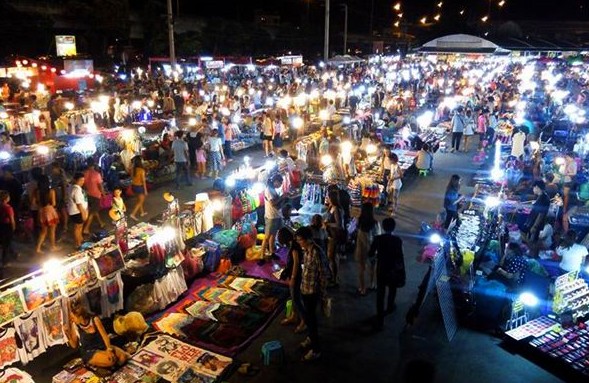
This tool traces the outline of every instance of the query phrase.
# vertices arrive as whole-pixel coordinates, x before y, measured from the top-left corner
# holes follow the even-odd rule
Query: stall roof
[[[363,62],[367,61],[363,59],[356,56],[346,55],[337,55],[328,60],[329,65],[330,64],[339,65],[347,64],[351,64]]]
[[[523,37],[495,37],[483,38],[478,36],[463,34],[456,34],[439,37],[424,44],[417,51],[427,53],[472,53],[495,54],[507,54],[513,51],[527,51],[531,52],[544,51],[577,51],[583,48],[579,45],[565,40],[554,38],[549,39],[529,36]]]
[[[484,53],[489,54],[500,53],[503,49],[495,43],[477,36],[462,34],[454,34],[437,38],[422,45],[419,49],[420,52],[429,53]]]

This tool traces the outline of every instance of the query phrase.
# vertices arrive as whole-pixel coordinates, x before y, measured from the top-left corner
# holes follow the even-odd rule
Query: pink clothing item
[[[226,124],[225,126],[224,124],[224,132],[225,140],[230,141],[234,140],[233,139],[233,130],[230,124]]]
[[[102,176],[98,171],[88,169],[84,174],[85,181],[84,182],[84,188],[86,191],[88,196],[96,198],[101,198],[102,195],[101,190],[99,187],[103,182]]]
[[[487,126],[486,119],[485,115],[481,114],[480,116],[479,114],[478,120],[477,133],[486,133]]]

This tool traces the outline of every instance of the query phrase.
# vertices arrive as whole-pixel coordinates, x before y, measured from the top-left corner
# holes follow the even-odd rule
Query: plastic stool
[[[292,316],[292,307],[293,303],[292,300],[288,300],[286,303],[286,311],[285,315],[288,319],[289,318]]]
[[[419,172],[419,176],[428,176],[429,172],[429,169],[420,169]]]
[[[265,343],[264,343],[261,350],[264,364],[266,366],[270,365],[271,361],[275,359],[282,365],[284,361],[284,350],[280,341],[270,341]]]

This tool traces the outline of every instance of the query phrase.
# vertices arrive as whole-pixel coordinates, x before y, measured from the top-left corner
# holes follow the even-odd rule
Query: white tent
[[[353,64],[363,62],[367,61],[363,59],[356,56],[346,55],[337,55],[328,60],[328,64],[337,65]]]
[[[500,47],[496,44],[490,41],[477,36],[462,34],[454,34],[437,38],[426,43],[419,49],[420,52],[445,53],[477,53],[500,54],[509,52]]]

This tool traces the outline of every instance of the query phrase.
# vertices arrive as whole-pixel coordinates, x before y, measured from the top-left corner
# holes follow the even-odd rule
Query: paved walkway
[[[433,175],[406,183],[401,193],[398,232],[404,239],[407,270],[407,285],[397,294],[397,311],[387,319],[384,332],[374,333],[371,327],[371,319],[375,312],[375,293],[362,297],[356,295],[357,281],[357,265],[351,257],[342,263],[340,287],[332,291],[334,299],[333,314],[329,319],[322,318],[320,331],[324,346],[322,359],[306,364],[300,361],[302,354],[298,347],[304,336],[294,334],[291,327],[285,328],[276,320],[242,353],[236,357],[236,362],[250,362],[262,368],[256,377],[243,377],[236,373],[226,380],[233,383],[250,382],[314,382],[331,383],[354,382],[402,382],[398,377],[404,363],[415,358],[423,358],[435,364],[437,371],[436,382],[469,383],[525,382],[544,383],[561,382],[558,378],[520,356],[511,354],[500,348],[498,339],[460,327],[452,343],[448,343],[435,299],[430,296],[411,332],[403,333],[405,314],[416,297],[418,286],[427,269],[425,265],[417,263],[416,259],[420,246],[415,236],[422,221],[431,221],[441,209],[445,187],[451,174],[457,173],[466,177],[474,171],[470,154],[451,154],[437,153],[435,160],[436,169]],[[38,383],[50,382],[56,367],[62,365],[75,355],[75,351],[60,346],[59,350],[54,350],[41,356],[27,367]],[[261,344],[270,340],[281,340],[286,352],[286,365],[263,367],[260,355]],[[160,187],[148,197],[148,211],[153,214],[160,212],[165,206],[161,195],[165,189]],[[196,192],[210,186],[212,181],[198,181],[192,189],[184,188],[178,194],[182,201],[190,200]],[[255,164],[262,164],[264,160],[259,153],[240,153],[229,167],[235,166],[247,154],[251,156]]]

